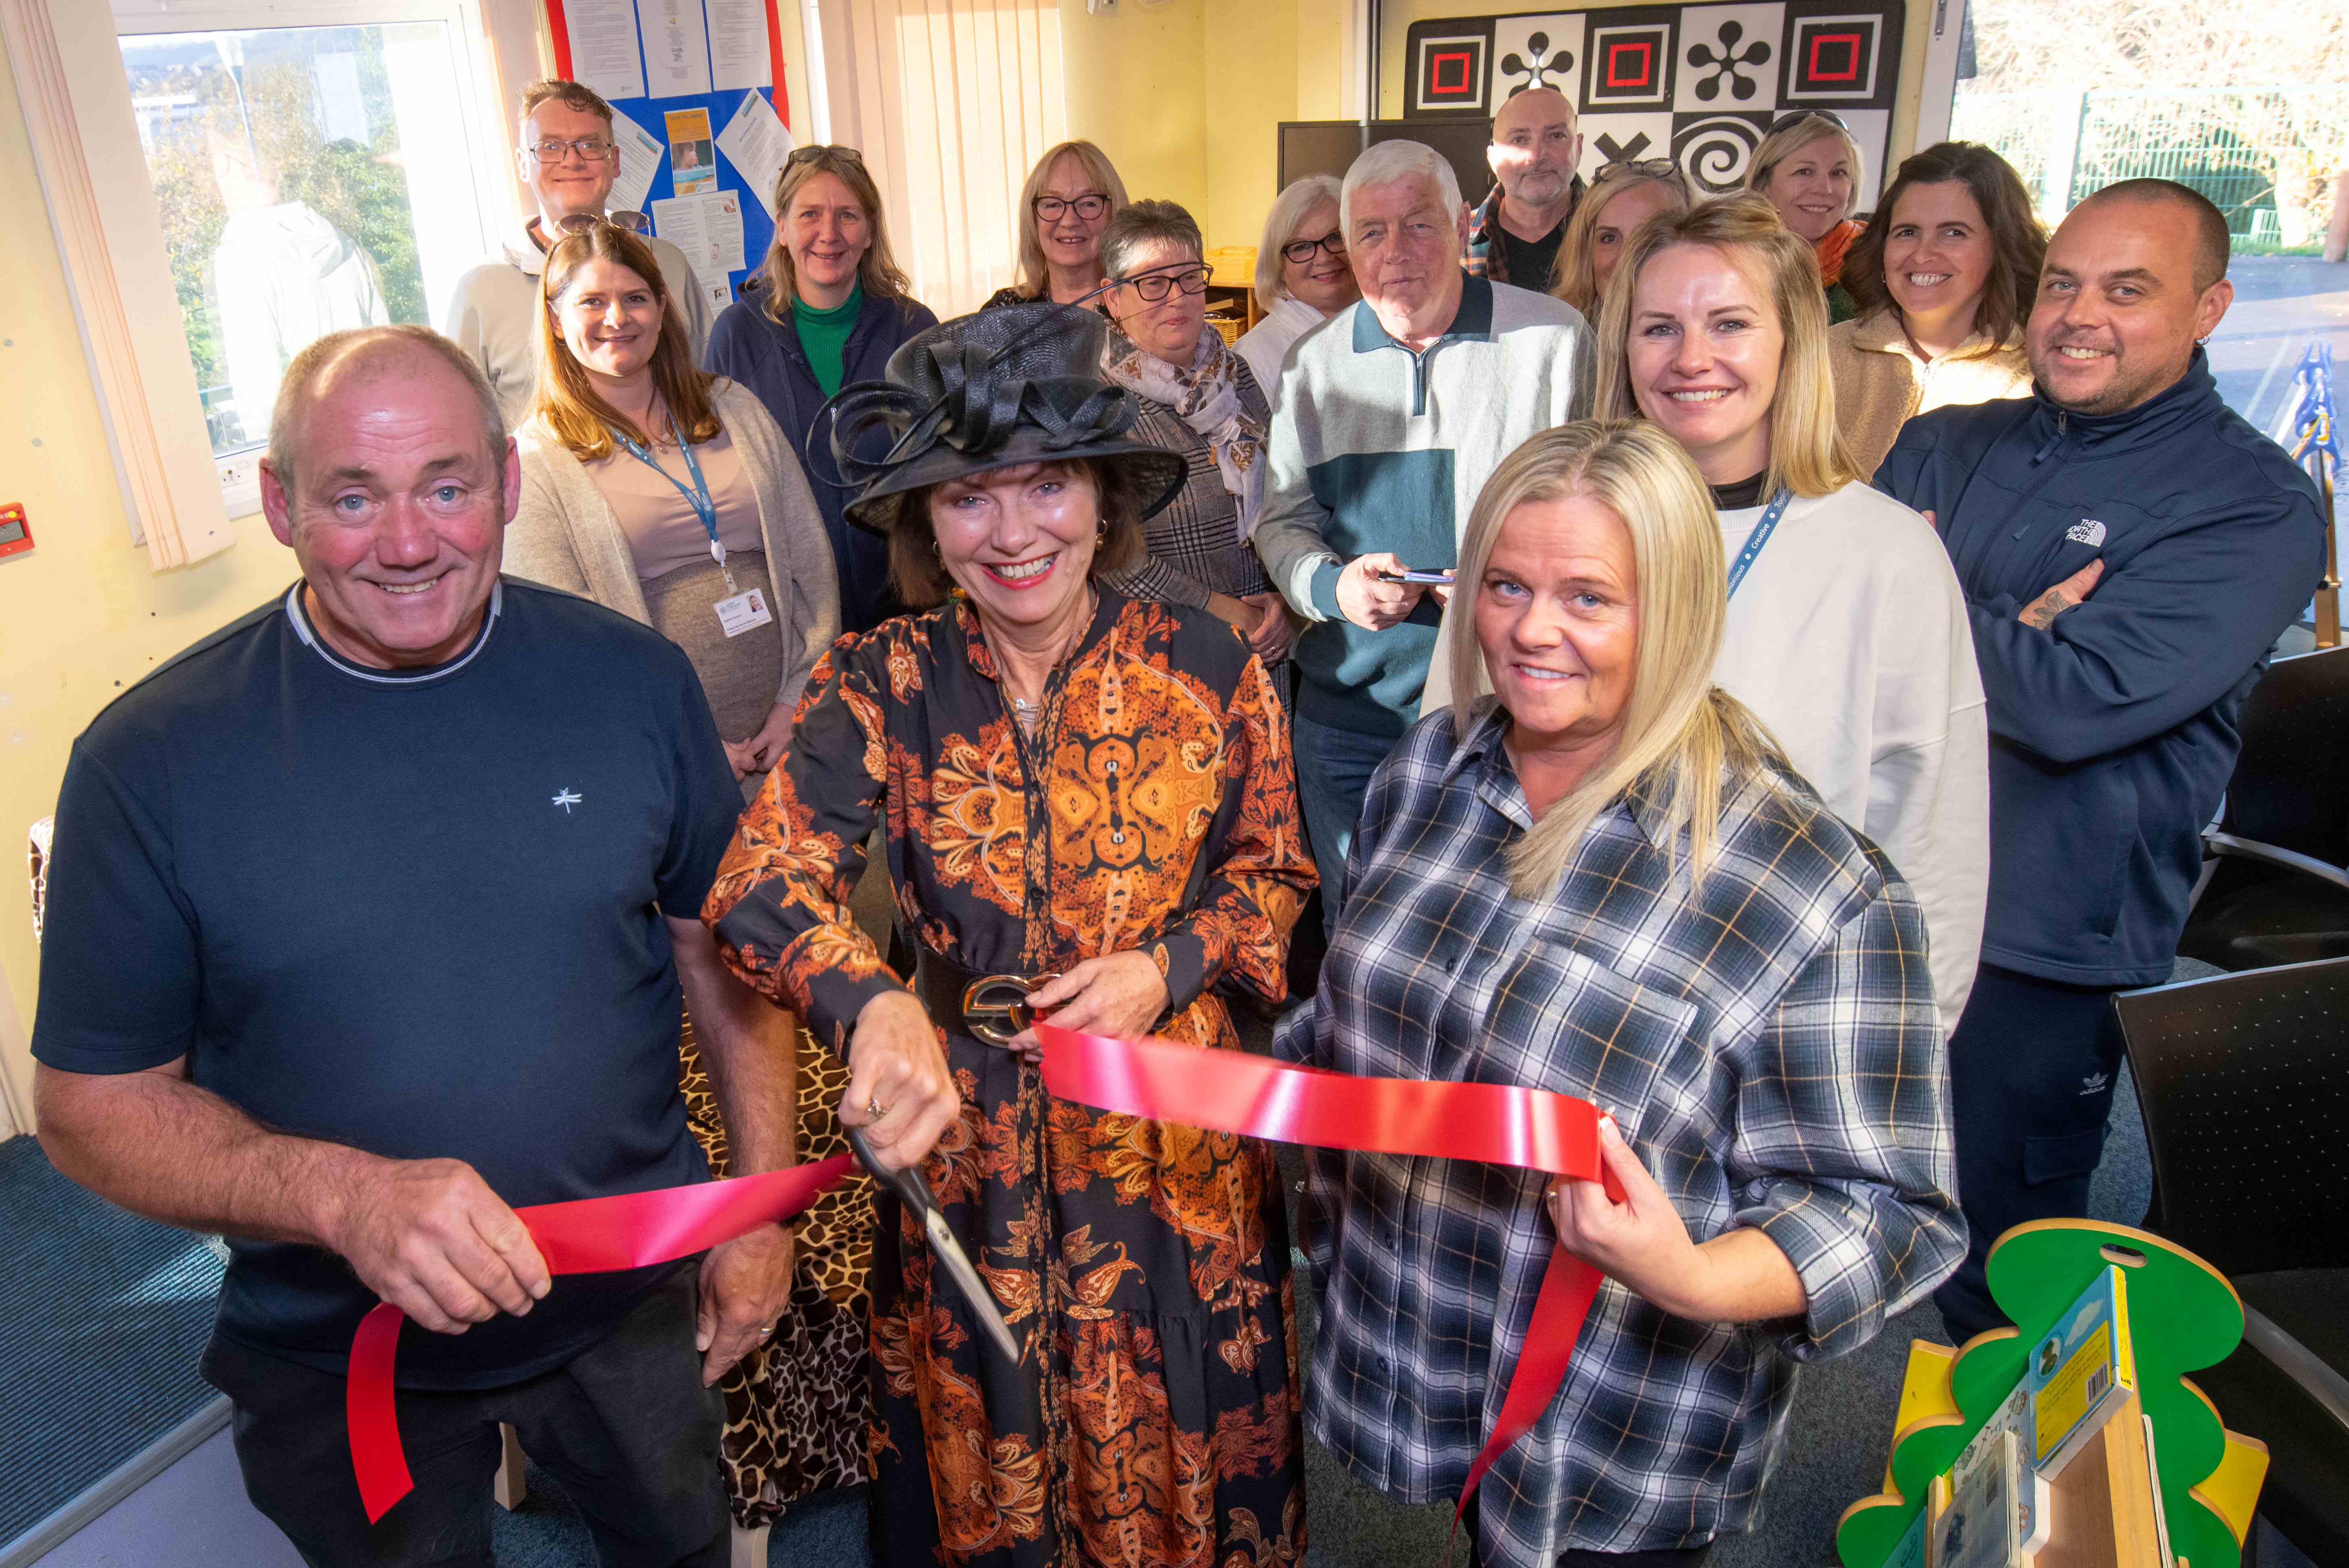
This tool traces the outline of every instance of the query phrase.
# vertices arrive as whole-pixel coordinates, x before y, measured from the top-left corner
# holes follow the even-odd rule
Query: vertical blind
[[[1066,138],[1059,11],[1055,0],[818,0],[833,138],[859,150],[883,193],[890,242],[897,263],[913,279],[915,295],[944,318],[968,312],[1015,276],[1019,238],[1015,208],[1029,170],[1045,150]]]

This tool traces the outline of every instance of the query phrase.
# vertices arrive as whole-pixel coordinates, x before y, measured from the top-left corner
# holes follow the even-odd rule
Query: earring
[[[1096,543],[1097,549],[1106,543],[1106,524],[1104,521],[1097,525]]]
[[[935,561],[943,567],[943,558],[942,550],[937,541],[934,535],[930,542],[929,547]]]

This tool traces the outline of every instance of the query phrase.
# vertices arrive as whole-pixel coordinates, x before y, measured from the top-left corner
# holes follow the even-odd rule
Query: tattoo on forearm
[[[2048,630],[2057,616],[2076,603],[2060,589],[2052,589],[2026,608],[2021,617],[2024,623],[2041,630]]]

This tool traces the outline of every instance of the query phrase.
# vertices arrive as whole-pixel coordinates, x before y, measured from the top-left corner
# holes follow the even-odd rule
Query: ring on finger
[[[875,1097],[869,1097],[867,1108],[869,1121],[876,1123],[885,1119],[893,1108],[882,1105]]]

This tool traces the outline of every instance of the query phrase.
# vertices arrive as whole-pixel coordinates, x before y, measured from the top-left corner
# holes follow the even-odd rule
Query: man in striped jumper
[[[1577,310],[1552,297],[1465,273],[1468,215],[1452,167],[1423,143],[1379,142],[1355,160],[1341,186],[1340,223],[1363,297],[1299,339],[1282,376],[1271,429],[1266,500],[1253,540],[1276,586],[1310,624],[1294,645],[1299,677],[1294,726],[1299,790],[1321,883],[1326,929],[1335,933],[1350,840],[1372,773],[1420,710],[1442,609],[1442,592],[1396,579],[1405,571],[1451,569],[1458,535],[1478,491],[1500,460],[1533,433],[1588,413],[1594,365],[1590,328]]]

